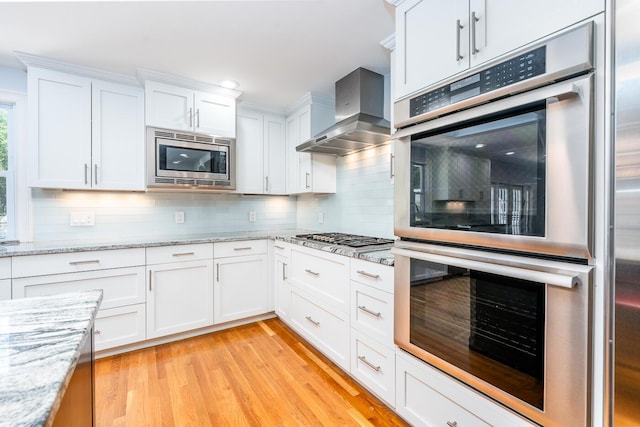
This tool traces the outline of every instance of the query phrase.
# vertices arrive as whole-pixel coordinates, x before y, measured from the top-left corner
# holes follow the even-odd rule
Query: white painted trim
[[[388,3],[395,7],[397,7],[406,0],[384,0]]]
[[[230,98],[236,99],[243,95],[241,91],[225,88],[217,85],[195,80],[180,76],[158,72],[153,70],[138,68],[136,72],[139,82],[143,85],[148,80],[168,84],[219,95]]]
[[[393,33],[381,41],[380,40],[380,45],[386,49],[390,51],[394,51],[395,49],[395,42],[396,40],[395,33]]]
[[[18,59],[28,67],[39,67],[78,75],[86,77],[109,81],[122,84],[140,87],[140,84],[136,78],[132,76],[128,76],[101,70],[77,65],[61,61],[21,52],[13,52]]]
[[[314,103],[318,104],[322,104],[329,107],[333,109],[335,106],[335,99],[333,96],[317,92],[307,92],[299,99],[297,101],[286,108],[286,115],[289,116],[289,115],[303,107]]]
[[[14,220],[19,219],[16,223],[14,238],[23,242],[32,240],[32,222],[31,199],[31,191],[27,184],[27,99],[26,94],[16,92],[4,91],[0,91],[0,102],[13,105],[14,124],[16,124],[14,136],[15,140],[13,156],[15,171],[14,177],[15,181],[15,205]]]

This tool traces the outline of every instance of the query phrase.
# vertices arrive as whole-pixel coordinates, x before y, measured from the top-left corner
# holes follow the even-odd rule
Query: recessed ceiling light
[[[483,148],[487,145],[485,144],[479,143],[475,145],[475,148]]]
[[[225,88],[232,89],[236,89],[240,86],[238,82],[233,80],[221,80],[220,82],[219,80],[219,85]]]
[[[513,151],[508,152],[504,153],[509,156],[515,154],[515,152]]]

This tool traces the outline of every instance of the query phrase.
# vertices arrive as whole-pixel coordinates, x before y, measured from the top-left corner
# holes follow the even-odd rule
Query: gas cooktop
[[[316,233],[312,234],[304,234],[295,236],[296,239],[306,241],[321,243],[325,243],[330,245],[345,246],[358,251],[369,251],[382,250],[391,247],[394,241],[395,240],[342,233]]]

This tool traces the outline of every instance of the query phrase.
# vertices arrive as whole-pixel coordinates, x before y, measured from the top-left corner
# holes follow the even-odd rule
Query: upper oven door
[[[395,234],[400,237],[582,259],[591,258],[592,248],[592,182],[591,163],[592,119],[592,74],[583,76],[485,104],[401,130],[396,145]]]
[[[160,177],[189,178],[219,180],[229,180],[229,146],[217,144],[206,144],[156,138],[156,175]]]

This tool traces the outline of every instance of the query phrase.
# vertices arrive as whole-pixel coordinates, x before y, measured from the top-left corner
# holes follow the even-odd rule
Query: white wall
[[[0,67],[0,90],[23,93],[27,93],[27,75],[26,71],[14,68]]]
[[[388,238],[393,238],[393,183],[390,177],[390,165],[391,143],[346,156],[337,158],[337,193],[333,195],[304,195],[298,197],[297,208],[297,228],[329,232],[334,231]],[[324,223],[320,224],[317,218],[321,212],[324,216]]]
[[[189,193],[139,193],[93,192],[48,190],[32,190],[33,230],[34,241],[69,240],[84,239],[117,240],[131,238],[183,234],[190,234],[233,231],[292,229],[296,227],[296,202],[294,197],[276,197]],[[96,225],[92,227],[70,227],[70,216],[71,212],[94,212]],[[175,214],[177,210],[185,212],[185,224],[175,224]],[[248,222],[249,211],[256,211],[257,222]]]

